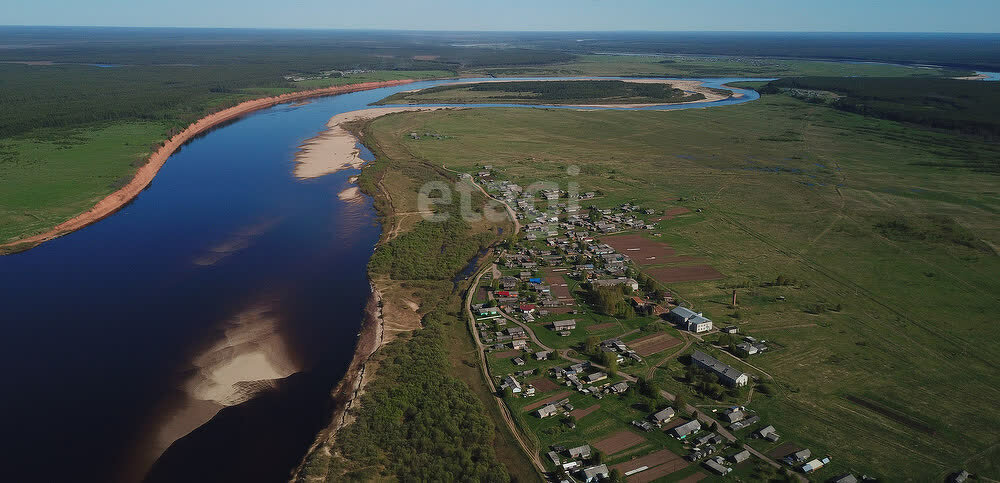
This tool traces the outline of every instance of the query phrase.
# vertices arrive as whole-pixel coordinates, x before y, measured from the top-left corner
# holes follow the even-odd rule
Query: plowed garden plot
[[[571,395],[569,391],[564,391],[537,402],[535,402],[525,406],[522,409],[523,411],[528,412],[541,407],[546,404],[558,401]]]
[[[689,463],[681,459],[665,463],[653,468],[632,475],[628,477],[628,483],[648,483],[664,476],[678,471],[687,467]]]
[[[576,409],[570,412],[570,415],[579,420],[584,417],[601,408],[600,404],[596,404],[584,409]]]
[[[704,473],[698,472],[687,477],[679,481],[678,483],[696,483],[701,480],[707,477]]]
[[[560,386],[551,380],[545,377],[541,377],[527,382],[535,388],[536,393],[542,393],[551,391],[556,389],[560,387]]]
[[[661,259],[667,259],[675,256],[675,251],[665,243],[655,241],[648,239],[636,234],[623,235],[604,237],[600,240],[610,245],[617,251],[626,255],[639,265],[651,265],[659,263],[663,263]]]
[[[619,324],[612,322],[608,322],[610,323],[605,323],[588,326],[585,330],[588,332],[594,332],[599,331],[617,326]]]
[[[661,428],[664,431],[668,431],[689,421],[687,421],[681,418],[677,418],[662,425]]]
[[[490,355],[495,358],[501,358],[499,359],[507,358],[511,358],[523,355],[524,353],[519,350],[512,350],[508,351],[500,352],[495,352]]]
[[[681,340],[665,333],[658,333],[640,338],[630,342],[627,344],[641,356],[645,357],[680,344]]]
[[[769,456],[774,459],[780,459],[790,454],[800,450],[800,447],[793,443],[785,443],[769,452]]]
[[[712,267],[707,265],[692,265],[690,266],[684,266],[666,267],[647,269],[647,272],[654,278],[662,283],[708,280],[714,280],[724,278],[722,274]]]
[[[663,449],[647,455],[630,461],[612,466],[612,469],[617,469],[624,473],[645,466],[652,468],[671,461],[682,460],[682,458],[674,453],[667,449]]]
[[[646,441],[643,437],[630,431],[625,430],[614,434],[593,444],[594,447],[607,455],[611,455],[625,450]]]
[[[551,293],[558,301],[568,304],[572,304],[573,300],[566,282],[564,278],[559,273],[552,270],[546,270],[544,273],[544,281],[549,284]]]

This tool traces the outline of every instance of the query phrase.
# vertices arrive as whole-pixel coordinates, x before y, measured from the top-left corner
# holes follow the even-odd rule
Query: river
[[[346,170],[304,182],[291,176],[297,146],[322,131],[330,116],[360,109],[393,93],[456,81],[429,81],[316,99],[303,105],[281,105],[253,113],[192,140],[170,158],[148,189],[121,211],[95,224],[22,253],[0,257],[0,295],[4,341],[0,362],[7,370],[0,422],[5,438],[5,481],[133,481],[141,479],[157,456],[170,445],[148,476],[149,481],[211,480],[283,481],[330,415],[329,391],[341,378],[351,358],[369,286],[365,267],[381,232],[370,198],[339,200],[337,195],[359,171]],[[641,109],[679,109],[741,103],[758,98],[756,92],[742,90],[744,98]],[[266,381],[237,384],[248,370]],[[751,79],[705,79],[708,86]]]

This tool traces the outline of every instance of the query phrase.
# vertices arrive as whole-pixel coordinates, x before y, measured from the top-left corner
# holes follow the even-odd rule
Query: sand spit
[[[987,79],[989,76],[985,74],[977,74],[972,76],[954,77],[951,79],[960,80],[980,80]]]
[[[338,195],[338,199],[345,201],[357,201],[362,199],[360,191],[358,187],[353,186],[341,191]]]
[[[206,423],[225,407],[239,404],[252,398],[261,392],[275,387],[277,381],[299,371],[300,367],[291,355],[286,343],[278,330],[279,322],[267,305],[250,308],[238,314],[227,322],[216,343],[193,359],[190,374],[179,389],[185,395],[182,404],[171,412],[158,426],[149,453],[142,455],[148,462],[146,470],[177,440]]]
[[[441,107],[399,106],[372,108],[338,114],[330,119],[327,124],[328,129],[320,135],[308,140],[300,146],[300,150],[295,159],[294,175],[300,179],[314,178],[333,173],[342,169],[360,168],[364,162],[359,156],[360,151],[357,147],[357,138],[343,127],[343,124],[360,120],[370,119],[394,112],[435,110]]]
[[[279,104],[299,101],[312,98],[406,84],[414,80],[396,80],[355,84],[303,91],[248,101],[207,116],[188,126],[185,130],[169,139],[151,156],[146,164],[138,169],[131,181],[124,187],[102,199],[89,210],[66,221],[46,232],[16,241],[0,244],[0,253],[11,250],[18,251],[29,248],[79,229],[96,222],[114,213],[141,193],[151,182],[173,152],[196,136],[220,124],[234,119],[251,112]]]

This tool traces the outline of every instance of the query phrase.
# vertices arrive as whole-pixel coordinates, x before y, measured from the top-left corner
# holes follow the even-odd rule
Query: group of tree
[[[409,338],[394,341],[382,349],[377,376],[367,388],[359,407],[356,421],[340,431],[337,436],[337,448],[342,452],[344,471],[369,467],[378,469],[381,479],[391,475],[398,481],[476,481],[505,482],[509,480],[506,471],[497,461],[493,446],[494,429],[481,402],[464,383],[449,374],[443,323],[459,323],[452,315],[433,311],[424,318],[425,327],[413,333]],[[326,481],[342,481],[343,473],[329,475]]]
[[[621,318],[631,318],[636,316],[635,311],[632,305],[626,298],[625,285],[609,286],[602,286],[591,283],[588,292],[588,298],[591,305],[600,313]]]

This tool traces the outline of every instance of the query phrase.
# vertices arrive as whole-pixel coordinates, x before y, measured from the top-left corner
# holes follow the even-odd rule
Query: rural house
[[[651,415],[650,418],[657,426],[661,425],[665,422],[670,420],[675,414],[675,412],[673,408],[668,407]]]
[[[696,366],[717,374],[721,382],[730,386],[743,386],[747,384],[749,379],[748,375],[700,351],[694,351],[691,356],[692,363]]]
[[[701,429],[701,425],[699,421],[695,419],[683,424],[676,427],[671,430],[671,432],[676,438],[683,439],[692,434],[695,433]]]
[[[571,319],[567,320],[555,321],[552,324],[552,329],[555,331],[561,331],[572,330],[576,328],[576,323],[575,319]]]
[[[555,405],[551,404],[547,404],[536,411],[539,418],[545,418],[557,414],[557,409]]]

